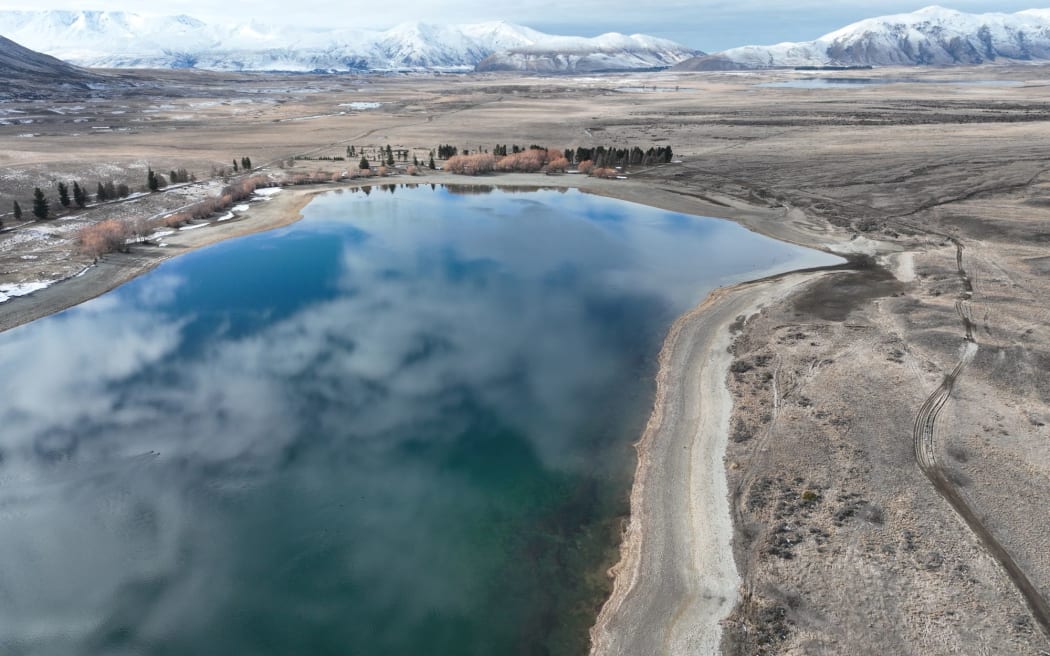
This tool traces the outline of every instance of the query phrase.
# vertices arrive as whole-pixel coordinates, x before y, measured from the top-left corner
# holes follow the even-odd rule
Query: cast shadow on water
[[[831,263],[834,258],[762,238],[727,222],[695,218],[573,192],[422,188],[323,195],[306,208],[306,219],[286,229],[239,239],[187,254],[95,301],[0,336],[0,426],[0,650],[5,653],[206,654],[578,654],[587,650],[587,630],[609,586],[604,571],[614,558],[633,468],[632,449],[649,412],[656,355],[669,323],[716,285],[787,269]]]

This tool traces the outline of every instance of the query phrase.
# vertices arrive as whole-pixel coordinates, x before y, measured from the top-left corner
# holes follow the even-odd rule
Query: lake
[[[650,412],[657,353],[670,322],[717,286],[795,268],[834,263],[837,258],[764,238],[729,222],[683,215],[571,191],[389,185],[320,195],[291,227],[228,241],[180,256],[104,296],[0,336],[0,654],[327,655],[582,654],[589,627],[610,586],[604,570],[615,560],[634,467],[633,448]]]
[[[927,84],[966,87],[1020,87],[1026,84],[1022,81],[988,79],[984,80],[965,80],[917,78],[881,78],[845,77],[813,77],[755,84],[756,87],[776,88],[813,89],[840,88],[860,88],[868,86],[876,86],[900,84]]]

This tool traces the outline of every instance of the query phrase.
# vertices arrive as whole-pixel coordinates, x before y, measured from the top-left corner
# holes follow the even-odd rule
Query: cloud
[[[438,3],[409,0],[399,3],[396,18],[381,4],[359,2],[334,4],[325,0],[300,0],[292,17],[286,14],[286,5],[272,0],[263,0],[252,4],[254,19],[263,22],[294,21],[311,26],[380,29],[392,27],[394,22],[415,21],[445,23],[504,20],[558,33],[592,36],[603,32],[646,33],[674,39],[692,47],[712,51],[743,45],[810,40],[852,22],[882,14],[910,12],[932,2],[845,0],[837,3],[824,0],[701,0],[695,3],[681,0],[657,0],[645,3],[585,0],[569,3],[542,0],[526,3],[497,0],[486,2],[460,0]],[[197,0],[189,0],[180,4],[178,12],[206,19],[245,21],[241,7]],[[1031,2],[1012,0],[961,0],[939,3],[964,12],[1011,12],[1030,8]],[[104,0],[92,3],[93,8],[142,12],[141,5],[121,0]],[[45,0],[34,5],[39,8],[83,9],[83,4],[69,0]],[[24,5],[0,4],[2,8],[23,9]],[[148,13],[176,13],[157,11]]]

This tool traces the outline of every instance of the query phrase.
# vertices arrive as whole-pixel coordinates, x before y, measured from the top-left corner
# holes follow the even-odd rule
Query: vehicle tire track
[[[956,302],[956,310],[962,320],[966,333],[963,351],[957,363],[934,392],[927,398],[918,411],[913,430],[914,450],[917,464],[939,494],[965,522],[988,554],[998,562],[1021,595],[1037,623],[1046,635],[1050,638],[1050,604],[1001,542],[994,536],[937,461],[935,433],[936,423],[940,412],[950,398],[957,380],[979,351],[979,346],[974,337],[976,324],[973,320],[970,305],[965,299]],[[968,299],[974,288],[963,266],[963,244],[953,237],[957,250],[957,263]]]

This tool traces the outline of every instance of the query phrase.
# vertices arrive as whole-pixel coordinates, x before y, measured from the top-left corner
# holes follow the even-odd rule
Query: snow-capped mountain
[[[347,29],[316,29],[271,25],[255,22],[240,24],[207,23],[188,16],[151,16],[120,12],[80,11],[0,11],[0,33],[38,50],[82,66],[121,68],[194,68],[245,71],[298,71],[403,70],[407,69],[470,70],[494,53],[533,50],[551,55],[602,56],[608,59],[605,69],[627,70],[671,65],[698,53],[672,42],[641,36],[605,35],[593,38],[555,36],[504,22],[457,25],[402,24],[386,31]]]
[[[809,42],[785,43],[768,46],[745,46],[684,62],[682,69],[756,68],[771,67],[877,65],[947,65],[978,64],[993,61],[1029,61],[1050,59],[1050,9],[1027,10],[1012,14],[999,13],[969,14],[932,5],[913,13],[885,16],[859,21]]]
[[[522,71],[542,73],[588,73],[615,70],[637,70],[669,67],[699,54],[672,41],[637,34],[629,36],[610,32],[582,43],[569,37],[550,37],[547,41],[534,45],[513,48],[494,53],[477,64],[477,71]]]

